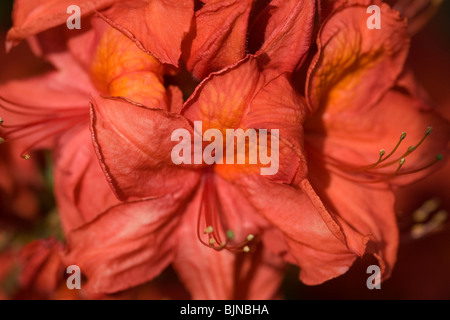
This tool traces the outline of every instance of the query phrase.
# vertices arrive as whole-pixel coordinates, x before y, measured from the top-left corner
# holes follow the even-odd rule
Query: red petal
[[[381,6],[382,28],[372,30],[367,28],[367,8],[362,6],[355,6],[342,8],[334,13],[323,25],[319,33],[317,42],[319,50],[310,67],[307,83],[306,93],[308,101],[313,109],[327,108],[328,113],[338,112],[351,107],[355,110],[366,110],[375,104],[394,83],[402,71],[409,48],[409,39],[406,22],[400,19],[398,12],[392,10],[386,5]]]
[[[64,23],[71,16],[66,12],[69,6],[74,4],[73,1],[65,0],[19,0],[14,2],[14,8],[13,15],[14,25],[9,31],[7,37],[7,46],[10,47],[17,44],[23,39]],[[76,3],[80,8],[81,15],[84,16],[89,14],[96,10],[100,10],[117,1],[118,0],[81,0]]]
[[[303,59],[310,48],[313,29],[314,28],[315,0],[306,0],[302,1],[292,0],[275,0],[270,3],[266,12],[260,20],[268,19],[268,23],[265,32],[265,37],[264,42],[260,50],[256,54],[266,54],[270,60],[266,67],[275,69],[280,72],[292,72]]]
[[[33,293],[38,295],[43,294],[50,294],[56,291],[57,288],[63,280],[63,275],[64,267],[61,258],[63,248],[62,244],[52,237],[47,240],[37,240],[29,244],[23,248],[20,254],[20,261],[22,269],[20,276],[20,284],[23,289],[25,294]]]
[[[248,56],[234,65],[220,71],[213,73],[199,85],[183,107],[182,114],[192,121],[202,120],[203,132],[209,128],[223,129],[226,128],[238,128],[244,115],[248,109],[250,102],[257,90],[262,84],[262,78],[258,66],[258,62],[256,58],[252,56]]]
[[[393,185],[406,184],[428,174],[429,170],[407,175],[402,175],[403,173],[420,169],[435,161],[436,155],[445,153],[450,129],[449,125],[439,117],[435,111],[402,91],[390,90],[379,103],[361,113],[350,108],[341,112],[330,115],[324,114],[318,114],[311,121],[306,123],[305,135],[306,143],[321,154],[314,154],[322,159],[318,161],[334,161],[337,165],[336,169],[343,173],[350,179],[358,181],[367,181],[367,176],[370,172],[366,170],[357,170],[375,163],[379,158],[379,150],[384,149],[387,156],[394,148],[403,132],[408,133],[398,149],[386,163],[393,161],[392,165],[371,170],[385,175],[374,178],[375,181],[387,177]],[[433,131],[420,146],[407,156],[403,156],[409,147],[417,145],[424,136],[426,131],[429,126],[433,127]],[[398,162],[402,157],[406,159],[397,177],[393,177],[398,167]],[[352,166],[354,170],[346,169],[348,165]]]
[[[258,92],[252,100],[249,110],[243,119],[242,124],[245,129],[266,129],[270,132],[274,129],[279,130],[279,169],[277,174],[268,177],[273,180],[290,184],[296,175],[304,177],[307,170],[305,164],[302,139],[303,139],[303,124],[306,112],[306,104],[303,98],[296,93],[286,75],[286,73],[267,82]]]
[[[187,63],[187,67],[197,78],[201,79],[205,77],[210,73],[221,69],[237,62],[243,58],[246,50],[246,40],[248,20],[254,0],[220,0],[220,1],[208,1],[200,10],[195,13],[195,31],[192,31],[191,40],[192,42],[188,50]]]
[[[380,184],[375,187],[366,184],[356,183],[329,172],[329,168],[323,167],[317,162],[312,161],[310,165],[310,171],[311,183],[321,198],[323,202],[329,210],[339,217],[341,225],[345,225],[348,230],[353,230],[367,238],[367,253],[371,253],[375,255],[379,261],[383,281],[388,278],[395,264],[398,244],[398,231],[394,209],[394,203],[395,199],[393,194],[386,184]]]
[[[269,299],[273,298],[280,284],[282,277],[283,264],[280,260],[266,252],[258,243],[251,243],[251,252],[238,254],[223,250],[219,252],[205,246],[198,240],[196,231],[199,208],[202,200],[201,196],[202,190],[199,190],[195,198],[189,205],[178,230],[178,247],[174,262],[174,266],[180,278],[191,293],[193,299]],[[256,220],[262,220],[254,212],[239,189],[228,182],[217,177],[217,190],[222,207],[224,216],[220,217],[222,221],[227,221],[235,233],[236,241],[244,240],[243,235],[247,236],[251,230],[257,232],[255,226]]]
[[[118,99],[97,97],[93,100],[92,109],[92,128],[95,149],[110,183],[119,199],[139,198],[161,196],[171,194],[177,197],[190,193],[198,181],[198,175],[193,164],[188,167],[178,166],[173,163],[171,157],[171,151],[178,142],[171,141],[171,135],[174,130],[183,128],[189,131],[193,137],[192,129],[187,120],[178,115],[169,113],[160,109],[149,109],[129,102],[123,99]]]
[[[174,233],[175,228],[178,224],[178,219],[174,214],[180,203],[174,201],[170,196],[153,201],[143,201],[127,203],[117,206],[107,211],[93,221],[68,234],[68,251],[65,257],[65,263],[78,265],[82,271],[88,278],[88,282],[84,289],[91,292],[114,293],[148,281],[156,276],[173,260],[173,248],[175,240]]]
[[[194,12],[194,4],[192,0],[189,0],[181,2],[176,0],[153,0],[151,1],[133,1],[119,2],[110,9],[104,12],[107,22],[132,39],[142,49],[158,58],[163,63],[167,63],[178,67],[178,61],[181,55],[181,45],[184,38],[189,31],[191,26],[191,22]]]
[[[238,183],[242,186],[242,191],[247,195],[250,202],[275,227],[282,231],[289,249],[289,253],[301,269],[300,279],[307,284],[318,284],[345,273],[352,264],[358,252],[349,249],[346,243],[346,237],[342,228],[321,204],[320,200],[313,192],[306,180],[301,184],[304,191],[292,186],[272,182],[257,175],[241,177]],[[265,241],[271,241],[266,236]],[[365,244],[360,242],[360,246]]]
[[[55,152],[55,164],[54,173],[55,195],[58,202],[59,212],[62,224],[66,234],[70,231],[79,227],[86,223],[91,221],[104,211],[119,203],[107,181],[96,156],[95,151],[92,145],[91,135],[87,125],[85,126],[68,131],[60,140]]]

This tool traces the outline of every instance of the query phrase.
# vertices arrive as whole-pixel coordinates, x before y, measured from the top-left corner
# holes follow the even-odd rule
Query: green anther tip
[[[425,134],[428,135],[432,133],[432,129],[434,129],[432,127],[428,127]]]
[[[401,140],[405,139],[407,134],[406,132],[402,132],[402,133],[400,137]]]
[[[229,239],[234,239],[235,235],[233,231],[231,230],[227,230],[226,233],[226,237]]]
[[[379,153],[381,157],[382,156],[386,154],[384,153],[386,153],[384,149],[381,149]]]
[[[415,150],[416,148],[416,146],[410,146],[408,149],[409,152],[411,152]]]
[[[441,154],[437,154],[436,156],[436,160],[440,161],[443,160],[443,155]]]

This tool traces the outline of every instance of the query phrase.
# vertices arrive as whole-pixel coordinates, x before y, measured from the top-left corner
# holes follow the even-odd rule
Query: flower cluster
[[[13,216],[32,218],[37,210],[36,192],[46,187],[37,171],[47,162],[57,209],[51,216],[62,224],[61,237],[36,240],[17,252],[10,250],[1,255],[0,279],[13,268],[19,268],[19,297],[120,298],[176,298],[186,294],[195,299],[269,299],[277,297],[287,263],[299,266],[301,282],[314,286],[346,273],[357,258],[369,253],[377,258],[383,280],[388,278],[395,265],[399,238],[395,205],[398,189],[428,175],[444,163],[450,134],[450,124],[436,111],[407,64],[410,39],[434,10],[433,1],[382,1],[250,0],[77,0],[15,0],[12,26],[5,39],[10,54],[30,50],[8,58],[16,65],[0,84],[1,153],[8,155],[0,161],[5,190],[10,190],[6,204]],[[209,151],[217,161],[175,162],[171,156],[178,143],[171,134],[179,128],[191,139],[184,145],[182,159],[190,156],[185,150]],[[227,136],[229,130],[255,130],[257,145],[244,135],[244,151],[229,145],[213,148],[205,142]],[[67,291],[63,272],[69,265],[78,265],[83,275],[82,291]],[[276,133],[277,171],[270,175],[259,174],[268,164],[259,158],[249,159],[251,151],[274,155]],[[67,29],[67,7],[75,4],[80,8],[80,29]],[[382,29],[369,29],[367,7],[372,4],[379,6]],[[161,280],[167,272],[175,272],[181,283]],[[234,162],[223,161],[220,156],[231,150]],[[208,132],[216,132],[215,139],[207,138]],[[41,150],[51,150],[43,160]]]

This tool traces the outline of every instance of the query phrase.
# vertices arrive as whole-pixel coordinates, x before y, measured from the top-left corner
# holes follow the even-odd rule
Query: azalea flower
[[[69,39],[68,46],[69,51],[61,55],[54,54],[49,45],[54,33],[46,32],[38,36],[37,42],[32,42],[34,49],[55,65],[62,71],[50,73],[52,77],[52,82],[38,78],[34,81],[30,81],[33,85],[40,84],[39,90],[51,83],[50,89],[54,88],[54,78],[62,84],[58,91],[46,90],[46,96],[54,99],[56,105],[67,102],[71,105],[69,110],[76,110],[76,117],[68,118],[76,120],[77,126],[58,138],[56,150],[56,167],[55,176],[56,190],[64,229],[67,233],[93,219],[105,209],[115,204],[115,200],[110,197],[111,191],[107,192],[104,187],[106,183],[99,175],[100,168],[92,160],[93,153],[88,142],[89,137],[84,126],[85,112],[82,104],[88,92],[93,92],[97,91],[125,96],[131,100],[152,105],[162,109],[179,109],[175,102],[169,107],[167,97],[164,93],[164,89],[159,85],[161,68],[159,63],[150,56],[146,60],[153,59],[151,72],[140,73],[147,77],[139,78],[139,72],[128,67],[131,76],[116,77],[123,72],[120,64],[114,69],[116,57],[128,63],[133,61],[129,52],[122,47],[118,52],[116,47],[101,44],[102,39],[89,63],[89,54],[81,54],[82,67],[89,66],[91,70],[91,80],[97,86],[94,90],[91,82],[78,64],[73,62],[73,56],[77,51],[77,44],[84,43],[93,35],[88,33]],[[56,94],[66,85],[71,93],[73,76],[83,80],[76,84],[80,87],[74,93],[78,95],[63,101]],[[45,135],[40,136],[39,143],[48,138],[65,130],[70,122],[62,121],[50,117],[50,121],[55,120],[62,125],[58,130],[48,132],[44,130]],[[5,103],[15,101],[6,107],[14,112],[21,105],[17,102],[23,99],[17,94]],[[13,93],[20,92],[13,85],[23,89],[23,82],[18,83],[13,82],[4,87],[4,92]],[[111,31],[103,36],[104,41],[109,38],[109,43],[113,43],[121,38],[117,36],[118,31]],[[91,190],[100,191],[102,201],[90,198]],[[148,91],[147,95],[138,91],[147,84],[157,90]],[[137,84],[139,79],[146,81],[138,87],[129,87],[130,82]],[[125,44],[126,48],[136,51],[139,47],[130,47],[121,40],[117,43]],[[110,22],[108,11],[102,18]],[[39,146],[33,141],[30,148]],[[42,129],[44,122],[36,122]],[[266,293],[270,296],[275,288]],[[177,95],[179,91],[172,91],[173,95]],[[35,128],[27,125],[23,129]],[[73,104],[81,106],[73,108]],[[68,61],[70,68],[66,69]],[[261,292],[255,289],[255,293]],[[29,155],[24,153],[25,158]],[[95,31],[95,20],[93,23]],[[268,271],[273,268],[269,266]]]
[[[420,178],[435,167],[448,140],[448,126],[427,103],[425,96],[405,64],[409,46],[408,26],[397,11],[382,3],[383,30],[367,30],[367,1],[232,1],[149,1],[81,1],[82,31],[65,31],[67,1],[39,1],[37,8],[21,0],[15,3],[14,24],[6,39],[9,50],[26,37],[34,53],[52,64],[44,73],[0,85],[4,142],[24,143],[23,158],[30,159],[29,150],[52,147],[55,159],[55,190],[68,248],[55,248],[63,265],[78,264],[88,279],[84,288],[87,294],[113,294],[148,282],[172,264],[193,299],[276,298],[286,262],[300,266],[300,279],[307,284],[319,284],[345,273],[357,257],[373,253],[381,266],[383,279],[388,278],[395,263],[398,240],[393,188]],[[180,128],[194,138],[212,128],[224,135],[228,129],[260,129],[257,141],[279,138],[279,170],[273,176],[261,176],[262,162],[241,164],[217,163],[175,164],[170,156],[177,142],[171,140],[171,133]],[[248,151],[265,148],[248,142]],[[415,142],[403,150],[404,141]],[[237,152],[235,158],[248,157]]]
[[[395,12],[383,4],[382,11],[385,32],[371,33],[365,26],[364,6],[353,6],[343,7],[330,16],[319,32],[317,43],[319,50],[309,67],[306,94],[313,114],[305,126],[305,139],[312,184],[329,210],[345,221],[344,228],[349,227],[360,234],[361,239],[355,243],[377,257],[381,266],[383,279],[388,277],[395,262],[398,239],[392,187],[407,183],[427,173],[426,169],[440,161],[449,137],[449,127],[426,102],[420,99],[421,95],[412,77],[404,68],[409,42],[406,25]],[[407,137],[412,143],[405,148],[401,145]],[[348,26],[345,30],[339,27],[345,22]]]

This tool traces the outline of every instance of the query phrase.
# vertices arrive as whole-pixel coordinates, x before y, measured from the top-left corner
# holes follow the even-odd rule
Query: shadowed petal
[[[324,172],[330,172],[330,168],[322,166],[319,161],[311,161],[310,166],[310,180],[312,185],[317,192],[325,206],[339,218],[341,225],[345,225],[349,231],[352,230],[364,236],[368,242],[366,252],[373,254],[378,259],[381,270],[381,275],[383,280],[387,279],[391,273],[396,261],[398,242],[398,231],[395,212],[394,211],[394,196],[392,192],[386,184],[379,184],[375,187],[371,185],[360,183],[356,183],[332,173],[328,175]]]
[[[192,42],[188,48],[187,67],[197,78],[201,79],[207,76],[210,72],[219,70],[227,66],[235,63],[244,58],[246,47],[247,28],[249,16],[254,0],[220,0],[220,1],[208,1],[200,10],[195,13],[195,29],[190,36]]]
[[[125,203],[110,209],[93,221],[68,234],[68,249],[63,260],[68,264],[77,264],[89,280],[84,289],[94,292],[111,293],[117,292],[145,282],[155,277],[171,262],[173,257],[174,233],[175,228],[178,223],[176,212],[180,203],[169,196],[155,200]]]
[[[381,5],[382,28],[372,30],[367,28],[366,22],[368,17],[364,6],[354,6],[342,8],[334,13],[323,25],[319,33],[317,42],[319,51],[311,64],[307,81],[306,96],[309,103],[313,110],[320,109],[326,107],[330,114],[350,108],[362,111],[366,110],[378,102],[381,97],[395,82],[402,71],[409,48],[409,39],[406,22],[399,17],[399,13],[390,9],[387,5]]]
[[[300,188],[272,182],[257,175],[242,177],[238,182],[249,201],[271,224],[283,232],[288,249],[291,262],[298,264],[301,268],[300,279],[307,284],[319,284],[325,281],[338,276],[346,272],[357,256],[364,252],[365,238],[356,233],[344,233],[345,229],[341,227],[336,218],[329,213],[322,204],[320,200],[305,180],[301,183]]]

